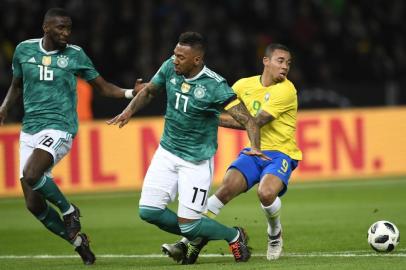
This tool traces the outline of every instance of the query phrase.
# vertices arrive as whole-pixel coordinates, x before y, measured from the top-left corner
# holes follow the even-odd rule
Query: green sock
[[[206,238],[210,240],[225,240],[230,243],[232,241],[238,236],[238,232],[235,228],[231,228],[224,225],[212,219],[203,216],[200,220],[188,223],[182,223],[179,225],[183,236],[191,240],[197,239],[195,238],[200,237]]]
[[[161,229],[167,232],[179,235],[183,235],[182,234],[179,227],[177,215],[174,212],[167,208],[163,209],[153,207],[145,206],[139,206],[139,214],[140,218],[150,223],[155,225]]]
[[[59,208],[62,213],[66,212],[70,207],[71,205],[62,193],[58,187],[55,183],[52,178],[45,176],[44,176],[33,186],[33,190],[34,190],[40,193],[49,201]]]
[[[47,208],[44,212],[37,216],[36,217],[48,230],[68,241],[69,241],[65,227],[63,222],[61,218],[55,209],[47,204]]]

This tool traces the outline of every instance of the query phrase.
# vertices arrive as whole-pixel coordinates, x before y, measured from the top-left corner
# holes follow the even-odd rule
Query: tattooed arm
[[[225,113],[220,115],[220,120],[219,125],[223,127],[235,129],[239,129],[244,130],[245,128],[228,114],[226,113]],[[257,124],[260,128],[266,124],[272,121],[274,118],[272,115],[264,111],[260,111],[254,119]]]
[[[138,92],[138,93],[131,101],[121,114],[120,114],[108,121],[107,120],[107,124],[119,124],[119,128],[120,128],[127,124],[133,114],[137,112],[143,108],[148,104],[160,93],[162,89],[158,86],[151,83],[147,83],[145,87]]]
[[[244,104],[240,102],[236,105],[226,110],[230,114],[234,121],[229,121],[228,124],[238,127],[237,123],[241,129],[246,129],[250,140],[251,144],[252,151],[260,151],[260,128],[248,111]]]

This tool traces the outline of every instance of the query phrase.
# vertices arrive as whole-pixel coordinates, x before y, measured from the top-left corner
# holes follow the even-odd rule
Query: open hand
[[[132,114],[129,110],[125,109],[122,113],[107,121],[105,122],[109,125],[114,125],[119,124],[119,128],[121,128],[128,123],[132,115]]]
[[[264,160],[272,160],[271,158],[267,156],[261,151],[257,149],[253,149],[249,150],[244,150],[243,153],[247,155],[253,156],[257,156]]]

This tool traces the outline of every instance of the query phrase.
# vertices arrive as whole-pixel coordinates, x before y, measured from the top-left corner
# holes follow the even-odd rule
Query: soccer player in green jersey
[[[132,99],[134,90],[120,88],[104,80],[95,69],[91,61],[80,47],[68,43],[71,32],[72,22],[70,17],[64,9],[54,8],[46,12],[43,23],[44,38],[23,41],[16,48],[13,59],[13,78],[6,97],[0,108],[0,125],[6,120],[8,110],[15,102],[19,96],[23,95],[24,115],[20,140],[20,178],[27,208],[47,229],[71,243],[79,254],[86,265],[95,263],[95,257],[89,246],[87,235],[81,232],[80,215],[79,209],[68,201],[53,180],[51,173],[52,167],[62,159],[70,150],[73,138],[77,132],[78,126],[76,107],[77,100],[76,85],[76,76],[78,75],[86,80],[104,95],[117,98],[127,97]],[[62,216],[49,203],[54,205],[61,211]]]
[[[243,154],[244,149],[229,167],[224,177],[221,185],[217,190],[208,200],[207,215],[214,218],[227,203],[240,194],[251,189],[254,185],[258,184],[258,196],[268,224],[267,229],[268,243],[266,256],[268,260],[277,260],[281,256],[283,244],[280,216],[282,204],[280,197],[286,193],[291,175],[302,158],[302,153],[298,147],[295,138],[298,102],[296,90],[292,82],[288,80],[287,76],[290,70],[291,58],[290,50],[282,44],[274,43],[267,46],[263,59],[264,68],[262,74],[238,80],[232,87],[240,100],[245,104],[251,115],[255,116],[255,120],[261,128],[261,149],[271,160],[264,160]],[[200,251],[207,241],[189,242],[186,238],[174,244],[163,244],[170,254],[181,258],[184,264],[195,264]],[[220,117],[220,126],[237,129],[245,129],[239,123],[225,114]],[[187,246],[187,253],[183,251]]]
[[[247,243],[247,238],[243,229],[239,227],[227,227],[212,219],[201,215],[205,211],[213,174],[213,156],[217,148],[217,135],[220,111],[224,109],[238,122],[246,128],[251,142],[252,149],[245,154],[263,156],[260,147],[260,141],[259,128],[243,104],[237,99],[235,94],[223,78],[204,65],[205,42],[201,34],[194,32],[186,32],[180,35],[172,57],[164,62],[150,82],[142,89],[121,114],[110,120],[108,124],[117,124],[121,127],[128,123],[132,115],[147,105],[162,89],[166,89],[167,101],[164,132],[158,148],[152,160],[144,180],[139,206],[139,214],[142,219],[157,226],[164,231],[183,236],[191,240],[201,237],[210,240],[227,240],[236,262],[247,261],[250,257],[250,253]],[[175,199],[177,192],[179,204],[177,214],[167,208],[167,204]]]

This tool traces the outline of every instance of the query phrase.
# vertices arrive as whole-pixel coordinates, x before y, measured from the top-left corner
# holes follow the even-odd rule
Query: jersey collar
[[[50,55],[55,54],[59,52],[59,50],[47,51],[43,48],[42,43],[43,38],[42,37],[39,41],[39,47],[42,52],[47,55]]]
[[[200,72],[193,77],[191,78],[185,78],[183,75],[184,80],[187,82],[191,82],[197,79],[203,74],[205,73],[207,69],[205,65]]]

